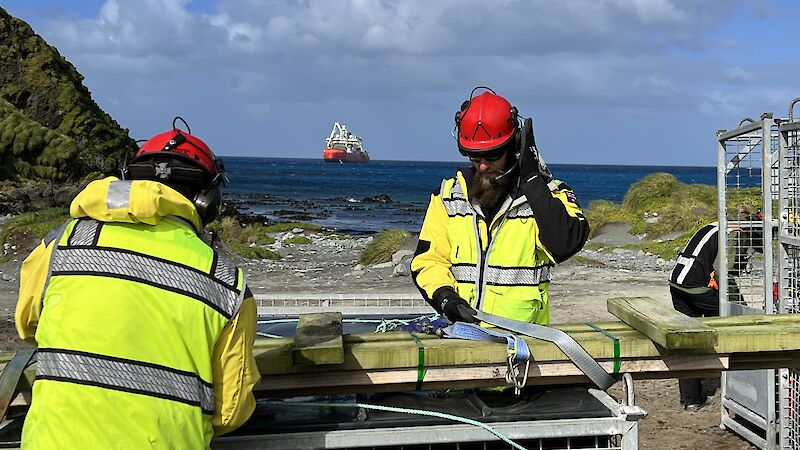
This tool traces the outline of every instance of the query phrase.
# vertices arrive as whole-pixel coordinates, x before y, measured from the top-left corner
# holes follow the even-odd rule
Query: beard
[[[470,188],[470,196],[473,201],[480,205],[482,209],[494,207],[500,200],[505,198],[510,188],[513,177],[507,176],[503,176],[499,181],[492,181],[500,174],[483,174],[479,171],[475,170],[472,182]]]

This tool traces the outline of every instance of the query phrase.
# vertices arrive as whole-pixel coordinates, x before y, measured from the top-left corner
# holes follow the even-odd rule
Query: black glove
[[[440,288],[442,291],[437,291],[436,295],[440,312],[446,316],[450,321],[454,323],[458,321],[472,323],[479,323],[480,321],[475,317],[476,311],[462,298],[451,288]]]
[[[540,176],[548,183],[553,177],[547,166],[541,158],[535,143],[532,125],[532,119],[526,118],[520,131],[520,155],[519,159],[520,173],[520,178],[523,183]]]

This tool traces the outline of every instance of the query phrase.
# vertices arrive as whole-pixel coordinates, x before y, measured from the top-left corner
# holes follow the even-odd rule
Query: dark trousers
[[[706,317],[719,315],[719,292],[714,289],[702,294],[689,294],[671,286],[670,291],[674,308],[678,311],[690,317]],[[706,396],[703,392],[702,379],[696,378],[684,378],[679,379],[680,401],[684,405],[705,403]]]

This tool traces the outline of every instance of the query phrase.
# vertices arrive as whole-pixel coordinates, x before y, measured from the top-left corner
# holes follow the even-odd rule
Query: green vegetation
[[[581,255],[575,255],[570,258],[573,261],[583,265],[596,266],[607,266],[604,262],[588,257]]]
[[[715,186],[699,184],[688,185],[677,180],[673,175],[665,173],[655,173],[645,177],[630,188],[620,205],[605,201],[593,201],[586,212],[594,234],[605,224],[616,222],[628,222],[631,226],[631,234],[645,234],[648,239],[652,239],[669,234],[678,232],[682,233],[695,231],[704,225],[715,220],[717,213],[717,195]]]
[[[68,210],[65,208],[49,208],[38,211],[23,214],[8,219],[3,225],[2,232],[0,232],[0,242],[4,245],[8,242],[13,242],[17,245],[36,242],[44,238],[50,230],[54,229],[66,222],[69,218]],[[0,262],[6,262],[12,255],[10,254],[0,258]]]
[[[0,167],[0,180],[41,179],[59,181],[74,177],[75,164],[69,164],[75,157],[78,152],[78,147],[74,140],[62,134],[41,125],[37,122],[28,118],[8,102],[0,98]]]
[[[281,255],[271,250],[264,248],[264,247],[244,245],[239,241],[231,242],[226,241],[226,243],[235,253],[244,258],[249,259],[258,259],[281,260]]]
[[[669,234],[680,233],[680,237],[674,240],[683,242],[702,226],[717,220],[717,191],[715,186],[700,184],[684,184],[669,173],[655,173],[647,176],[633,185],[626,194],[621,204],[604,201],[596,201],[591,203],[585,212],[590,222],[593,235],[605,224],[617,222],[630,223],[632,234],[644,234],[650,240]],[[743,207],[754,213],[759,206],[761,193],[759,188],[735,188],[728,191],[727,207],[734,212]],[[661,243],[658,248],[670,246],[666,243]],[[645,242],[648,246],[653,244]],[[673,251],[670,258],[674,257]],[[658,254],[662,252],[652,252]]]
[[[636,220],[634,214],[621,206],[609,201],[603,200],[597,200],[590,203],[589,207],[584,210],[590,225],[590,236],[592,236],[605,225],[612,223],[616,223],[620,222],[631,223]]]
[[[217,233],[222,241],[226,243],[233,251],[244,258],[253,259],[266,259],[277,260],[281,258],[279,254],[262,246],[273,244],[276,240],[267,235],[266,228],[260,224],[253,224],[242,226],[237,220],[232,217],[226,217],[221,220],[213,222],[207,227],[209,231]]]
[[[675,259],[678,253],[686,244],[692,236],[694,232],[688,232],[680,237],[673,240],[660,241],[645,241],[637,246],[644,251],[658,256],[666,260]]]
[[[294,228],[301,228],[308,231],[317,231],[321,229],[321,227],[317,225],[308,223],[292,222],[287,223],[283,223],[275,224],[264,227],[265,233],[273,233],[290,231]]]
[[[665,259],[674,259],[677,253],[697,230],[707,224],[717,220],[717,191],[715,186],[699,184],[686,184],[679,181],[671,174],[663,173],[655,173],[647,176],[633,185],[626,194],[621,204],[605,201],[596,201],[591,203],[585,212],[590,223],[592,235],[596,234],[605,224],[623,222],[631,225],[630,232],[634,234],[644,234],[647,239],[641,243],[628,245],[624,248],[639,249],[657,255]],[[759,188],[735,188],[728,191],[727,207],[734,212],[744,207],[754,214],[759,206],[761,192]],[[602,248],[601,244],[589,244],[587,248],[596,249]],[[654,240],[669,234],[673,239],[658,241]]]
[[[399,250],[403,246],[405,239],[409,237],[409,233],[403,230],[397,229],[386,229],[378,233],[363,251],[358,260],[358,263],[363,265],[376,264],[390,261],[393,254]]]
[[[307,237],[303,236],[294,236],[290,238],[285,240],[284,243],[289,244],[302,245],[306,245],[311,243],[311,239]]]
[[[88,89],[82,84],[83,76],[53,47],[49,45],[24,22],[11,16],[0,8],[0,80],[0,168],[0,179],[22,180],[27,179],[64,180],[77,181],[86,174],[95,171],[109,173],[116,168],[118,160],[128,151],[136,148],[135,142],[128,135],[128,131],[122,128],[94,102]]]

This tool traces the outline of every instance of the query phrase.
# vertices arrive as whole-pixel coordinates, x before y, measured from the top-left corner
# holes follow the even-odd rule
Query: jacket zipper
[[[498,233],[506,219],[507,215],[511,208],[510,206],[500,209],[495,215],[491,224],[487,224],[487,244],[485,252],[481,243],[480,231],[478,225],[478,216],[477,211],[474,215],[474,226],[478,248],[480,251],[477,263],[479,274],[476,284],[476,309],[482,309],[482,301],[485,295],[486,284],[484,278],[485,272],[488,268],[488,255],[492,246],[492,225],[500,214],[502,217],[497,227]]]

